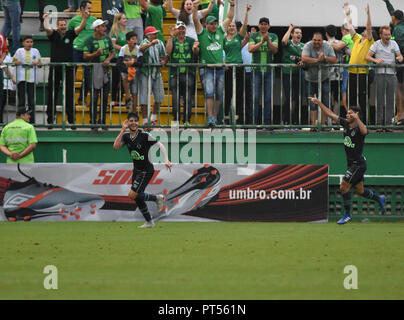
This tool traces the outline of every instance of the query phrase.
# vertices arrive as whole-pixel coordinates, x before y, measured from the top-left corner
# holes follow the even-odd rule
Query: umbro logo
[[[29,195],[17,193],[17,194],[12,195],[4,204],[4,208],[9,208],[18,206],[33,198],[34,197],[33,195]]]

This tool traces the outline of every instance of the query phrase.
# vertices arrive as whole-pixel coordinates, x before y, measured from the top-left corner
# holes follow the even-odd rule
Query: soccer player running
[[[351,188],[353,187],[356,194],[378,202],[383,215],[385,212],[385,196],[379,196],[371,190],[364,187],[364,174],[366,170],[366,159],[362,153],[363,150],[365,137],[368,133],[367,128],[361,120],[360,117],[361,108],[354,106],[347,111],[346,119],[340,117],[334,113],[315,97],[308,97],[311,102],[318,105],[326,115],[334,121],[339,123],[344,129],[344,143],[347,160],[347,170],[340,185],[340,191],[342,195],[344,204],[345,214],[337,223],[340,224],[345,224],[352,218],[351,211]]]
[[[154,222],[152,217],[145,202],[150,201],[156,202],[157,207],[158,217],[162,215],[163,211],[164,196],[151,194],[144,192],[154,173],[154,167],[149,158],[149,150],[156,143],[164,156],[166,168],[171,172],[172,165],[168,159],[167,153],[164,145],[153,137],[148,133],[138,128],[139,122],[139,117],[137,113],[130,112],[122,125],[122,129],[114,142],[113,148],[116,150],[120,149],[123,145],[127,145],[131,157],[134,165],[132,179],[132,185],[128,195],[130,199],[134,200],[146,221],[140,228],[150,228],[154,227]],[[129,128],[129,133],[124,132]]]

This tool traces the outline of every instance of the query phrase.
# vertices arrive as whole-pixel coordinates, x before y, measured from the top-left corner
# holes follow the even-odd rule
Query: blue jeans
[[[263,96],[264,102],[264,110],[263,114],[264,124],[270,124],[271,118],[271,92],[272,76],[271,71],[262,72],[255,70],[252,73],[254,89],[253,107],[254,113],[254,120],[253,124],[257,124],[257,121],[260,108],[260,103],[262,102],[262,98],[261,93]]]
[[[68,6],[70,7],[74,7],[74,4],[75,0],[68,0]],[[81,0],[77,0],[78,4],[79,7],[82,1],[83,0]]]
[[[4,0],[2,5],[3,7],[4,17],[5,21],[1,33],[7,38],[9,35],[11,31],[13,35],[13,54],[20,46],[20,34],[21,26],[20,22],[21,8],[19,2],[15,2]]]
[[[203,89],[205,90],[205,94],[206,98],[214,98],[215,101],[221,101],[222,103],[224,91],[224,72],[223,68],[200,68],[200,78],[203,85]]]

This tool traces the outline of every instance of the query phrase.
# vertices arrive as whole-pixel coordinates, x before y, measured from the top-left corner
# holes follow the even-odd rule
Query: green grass
[[[15,223],[3,222],[0,226],[0,299],[333,299],[404,299],[404,223],[352,223],[342,226],[333,223],[323,224],[291,223],[158,223],[154,229],[137,229],[139,223],[117,222],[29,222]],[[55,265],[58,269],[58,290],[46,290],[42,284],[47,275],[42,272],[46,265]],[[358,290],[346,290],[343,285],[345,277],[344,267],[348,265],[356,265],[358,272]]]

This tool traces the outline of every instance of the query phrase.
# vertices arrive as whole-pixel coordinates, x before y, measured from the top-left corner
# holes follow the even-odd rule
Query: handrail
[[[312,67],[317,68],[319,78],[326,69],[339,68],[344,70],[361,69],[373,70],[382,69],[391,69],[396,70],[404,67],[404,65],[398,64],[334,64],[318,63],[303,67],[298,65],[281,63],[257,64],[234,64],[168,63],[166,64],[144,64],[142,68],[147,69],[156,68],[175,69],[177,73],[175,78],[179,77],[179,67],[185,67],[187,76],[194,68],[200,70],[205,68],[213,69],[213,81],[217,80],[220,75],[216,73],[221,69],[228,70],[232,69],[232,83],[237,86],[237,90],[232,90],[229,123],[220,123],[218,127],[243,128],[270,128],[274,129],[289,128],[308,128],[312,129],[335,128],[340,127],[335,124],[321,124],[321,115],[318,116],[316,123],[311,123],[307,114],[308,104],[307,99],[308,93],[306,92],[310,83],[304,79],[305,69]],[[43,88],[35,98],[42,98],[42,104],[45,105],[47,101],[45,91],[50,82],[54,82],[55,78],[49,81],[45,73],[53,67],[63,67],[63,79],[65,79],[67,67],[84,67],[83,82],[88,81],[84,78],[93,76],[95,63],[87,62],[75,63],[71,62],[65,63],[49,63],[41,63],[37,66],[42,76],[38,81],[37,89]],[[370,129],[386,128],[397,129],[396,125],[390,124],[390,119],[386,119],[387,112],[383,110],[384,122],[380,123],[371,118],[378,108],[375,102],[380,94],[375,83],[366,85],[366,105],[363,110],[367,113],[365,121]],[[201,87],[205,90],[205,85],[199,81],[198,76],[194,76],[192,80],[195,88],[194,92],[188,93],[195,97],[192,109],[193,121],[190,126],[200,128],[206,127],[207,113],[206,96],[204,96],[203,115],[199,114],[201,110],[200,97]],[[109,108],[109,123],[101,125],[85,120],[87,111],[97,111],[98,107],[92,102],[88,105],[74,103],[75,107],[82,105],[81,111],[81,121],[74,126],[87,127],[120,127],[120,123],[124,118],[127,110],[119,109],[119,122],[111,120],[114,112],[113,108]],[[163,127],[171,127],[172,107],[171,103],[173,84],[169,80],[164,83],[165,102],[163,112],[158,114],[159,121],[158,126]],[[342,75],[339,80],[331,80],[328,76],[325,83],[318,83],[319,90],[323,90],[323,86],[328,85],[333,81],[338,84],[336,104],[341,105],[342,101],[341,93]],[[237,98],[239,92],[238,81],[245,82],[242,88],[244,99],[248,94],[252,94],[254,99],[260,94],[259,100],[243,101],[241,109]],[[284,116],[290,106],[297,103],[298,112],[298,123],[292,123],[292,111],[289,116]],[[255,83],[259,77],[265,78],[260,68],[268,68],[267,72],[270,76],[270,87],[264,88],[263,81]],[[246,117],[255,118],[251,113],[257,114],[262,113],[267,115],[269,109],[269,122],[255,119],[246,121]],[[63,123],[55,126],[70,127],[67,123],[65,102],[62,98],[62,115]],[[243,67],[242,80],[237,79],[235,68]],[[109,63],[109,77],[114,71],[117,63]],[[352,80],[359,83],[358,73],[353,72],[354,79],[348,80],[348,87]],[[283,68],[294,69],[293,74],[280,72]],[[160,114],[167,114],[168,120],[161,121]],[[270,91],[269,107],[264,96]],[[294,87],[296,74],[300,74],[297,82],[298,88]],[[365,81],[370,81],[370,73],[366,72]],[[114,84],[111,80],[108,91],[109,95]],[[19,67],[14,63],[5,63],[6,66]],[[250,68],[251,72],[248,81],[246,68]],[[151,102],[147,102],[147,110],[151,110]],[[331,98],[332,93],[328,90],[326,98]],[[241,117],[239,113],[243,113],[243,122],[237,121]],[[395,103],[387,108],[396,110]],[[47,126],[44,120],[42,125],[37,122],[36,126]],[[18,66],[33,68],[28,64],[23,64]],[[95,93],[94,88],[91,83],[90,93]],[[285,91],[285,87],[288,83],[289,93]],[[61,88],[67,88],[64,80]],[[174,87],[180,88],[178,80]],[[262,85],[256,92],[256,85]],[[149,74],[146,83],[152,78]],[[121,87],[119,97],[123,96]],[[298,90],[298,99],[296,100],[296,90]],[[148,96],[153,92],[148,89]],[[332,103],[328,103],[328,107],[332,107]],[[340,107],[334,112],[340,112]],[[259,71],[257,77],[255,70]],[[221,105],[223,109],[224,98]],[[245,88],[250,83],[249,89]],[[73,76],[73,82],[77,81]],[[113,82],[119,82],[118,78]],[[186,88],[191,83],[187,83]],[[215,88],[215,98],[217,93]],[[324,93],[319,95],[324,97]],[[141,113],[140,109],[136,110]]]

